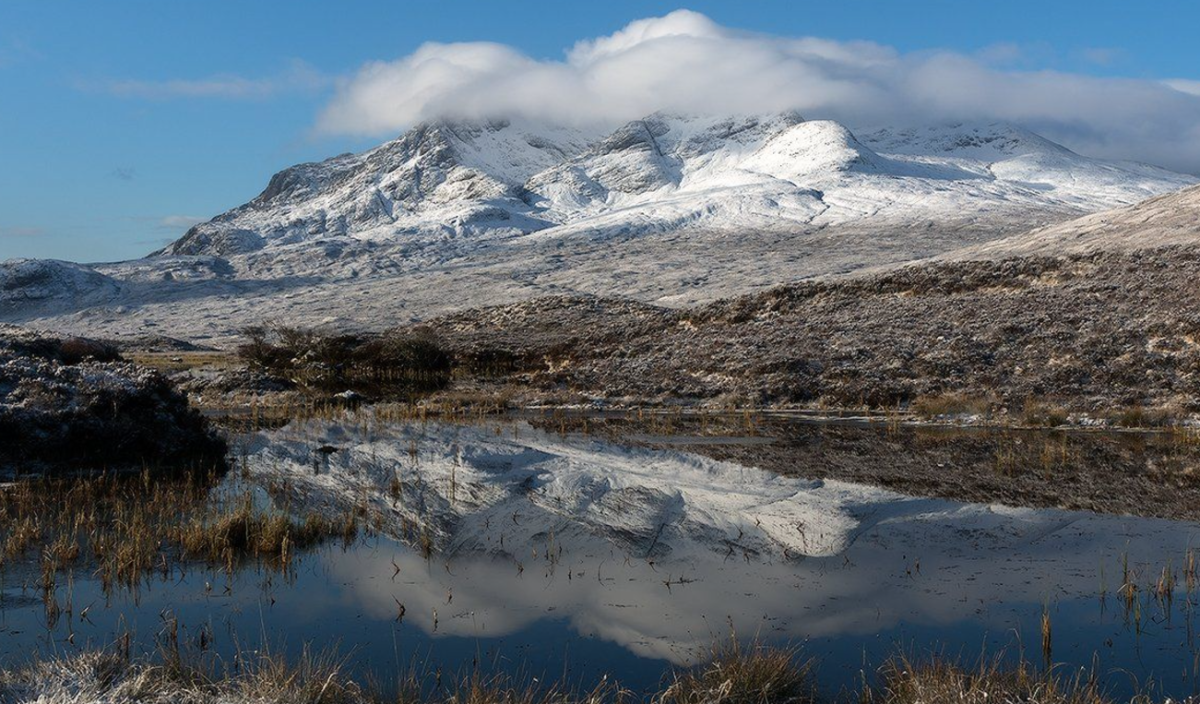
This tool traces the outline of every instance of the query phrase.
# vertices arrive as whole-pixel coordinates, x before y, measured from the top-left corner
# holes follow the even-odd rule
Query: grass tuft
[[[732,638],[728,643],[714,648],[711,659],[705,664],[695,668],[675,673],[672,683],[654,699],[656,704],[809,704],[816,699],[809,677],[811,665],[807,662],[797,664],[797,652],[791,649],[770,648],[754,643],[744,646]]]
[[[1071,677],[1063,677],[1050,670],[1040,670],[1025,662],[1007,667],[1001,658],[983,659],[976,667],[968,668],[953,661],[934,656],[920,663],[899,655],[886,663],[880,671],[880,682],[877,688],[868,690],[862,700],[876,704],[993,704],[997,702],[1020,702],[1028,704],[1109,704],[1110,700],[1102,690],[1096,677],[1090,672],[1081,672]]]

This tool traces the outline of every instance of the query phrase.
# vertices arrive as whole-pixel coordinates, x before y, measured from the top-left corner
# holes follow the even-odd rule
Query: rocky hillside
[[[895,407],[952,396],[958,399],[952,411],[1024,413],[1041,406],[1108,413],[1114,409],[1156,409],[1176,415],[1200,412],[1200,314],[1194,283],[1200,275],[1200,248],[1174,247],[1123,253],[1112,252],[912,266],[887,273],[838,282],[804,283],[682,311],[593,298],[548,300],[472,311],[435,320],[430,325],[459,356],[508,353],[516,360],[510,380],[537,390],[546,398],[793,405],[821,403],[845,407]]]
[[[1096,214],[1048,227],[952,252],[945,258],[958,259],[984,259],[999,256],[1048,255],[1104,250],[1121,251],[1176,245],[1192,245],[1200,241],[1200,187],[1194,186],[1143,201],[1132,206]]]
[[[102,343],[80,339],[57,339],[10,326],[0,326],[0,438],[0,476],[41,472],[153,467],[203,460],[218,463],[223,461],[224,443],[210,433],[204,421],[160,374],[123,361],[114,349]]]
[[[258,198],[196,227],[162,254],[234,256],[328,240],[345,240],[437,249],[447,256],[485,240],[540,232],[549,237],[584,231],[603,238],[695,229],[744,232],[763,229],[795,231],[855,223],[882,227],[931,221],[943,224],[990,220],[998,226],[1032,225],[1129,203],[1194,182],[1188,177],[1147,166],[1089,159],[1032,133],[1006,124],[956,125],[868,133],[861,140],[845,126],[831,121],[807,121],[797,114],[703,117],[654,113],[603,136],[555,126],[498,120],[476,123],[441,120],[418,125],[399,138],[370,151],[292,167],[276,174]],[[249,256],[243,264],[253,270],[267,263],[263,256]]]
[[[184,237],[161,251],[168,255],[210,254],[224,256],[250,253],[266,246],[282,246],[316,239],[373,233],[405,233],[437,237],[453,232],[483,237],[529,232],[551,225],[535,216],[521,185],[534,174],[582,150],[589,136],[572,129],[515,125],[506,121],[467,124],[442,121],[419,125],[395,140],[359,155],[346,154],[318,163],[300,164],[275,174],[259,197],[192,229]]]

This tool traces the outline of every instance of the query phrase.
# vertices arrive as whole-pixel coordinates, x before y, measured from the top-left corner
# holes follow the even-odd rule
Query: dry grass
[[[125,354],[128,359],[139,365],[155,369],[164,373],[171,373],[193,369],[231,369],[241,367],[240,362],[233,353],[222,351],[197,351],[193,352],[129,352]]]
[[[330,656],[305,653],[294,663],[270,654],[239,656],[230,664],[200,657],[168,656],[160,664],[134,664],[121,652],[105,651],[88,653],[68,659],[41,662],[16,671],[0,672],[0,701],[35,701],[47,704],[87,704],[105,702],[186,702],[193,704],[277,703],[282,704],[376,704],[380,702],[342,674],[342,661]]]
[[[1188,417],[1187,411],[1179,405],[1170,405],[1151,407],[1137,405],[1122,409],[1116,409],[1110,413],[1110,419],[1113,424],[1125,428],[1160,428],[1177,426],[1184,419]]]
[[[658,704],[808,704],[816,699],[810,679],[810,663],[798,663],[796,651],[789,649],[771,648],[756,644],[744,646],[732,638],[728,643],[714,648],[710,662],[696,668],[676,673],[670,685],[653,699]]]
[[[23,482],[0,489],[0,568],[11,562],[31,559],[39,561],[42,587],[49,601],[59,576],[79,566],[93,566],[107,592],[116,587],[136,588],[143,580],[156,573],[168,574],[176,564],[187,561],[202,561],[231,569],[243,560],[257,558],[285,572],[298,551],[330,538],[353,539],[359,532],[361,516],[355,512],[332,516],[310,513],[297,520],[286,510],[274,510],[254,505],[248,489],[223,500],[214,497],[215,476],[153,477],[147,472],[138,477],[111,475],[75,480],[46,480]]]
[[[911,403],[910,410],[917,416],[924,419],[935,419],[959,416],[980,416],[989,418],[1002,406],[998,398],[987,396],[974,396],[959,392],[947,392],[936,395],[919,397]]]
[[[1060,676],[1053,671],[1041,670],[1023,662],[1013,666],[1006,666],[1001,658],[982,659],[976,667],[969,668],[952,661],[935,657],[917,663],[906,657],[895,657],[880,670],[880,681],[877,687],[864,693],[862,700],[879,704],[993,704],[997,702],[1019,702],[1027,704],[1109,704],[1112,700],[1106,695],[1094,673],[1086,672],[1070,677]]]
[[[1040,427],[1055,428],[1067,424],[1070,418],[1070,413],[1066,408],[1046,401],[1027,399],[1022,409],[1021,416],[1024,425],[1032,427]]]
[[[204,512],[178,527],[173,534],[185,557],[204,559],[210,563],[231,561],[240,557],[255,556],[276,558],[287,563],[293,550],[308,548],[332,537],[354,538],[359,528],[357,513],[350,511],[334,518],[310,512],[300,521],[283,512],[267,511],[255,506],[250,496],[246,495],[232,505],[218,510]]]
[[[519,684],[505,676],[486,677],[478,673],[455,682],[444,693],[443,698],[421,695],[419,686],[412,680],[402,689],[399,699],[405,704],[513,704],[621,704],[632,697],[618,687],[605,682],[590,691],[582,693],[574,692],[557,684],[541,687],[531,684]]]
[[[443,684],[439,674],[436,687],[423,687],[420,676],[406,673],[387,696],[379,693],[378,688],[363,685],[346,675],[346,660],[328,652],[316,654],[306,649],[295,662],[270,653],[239,654],[228,662],[203,655],[164,650],[156,663],[134,663],[119,649],[114,651],[92,652],[66,659],[42,661],[18,670],[0,671],[0,701],[35,701],[45,704],[98,704],[102,702],[186,702],[193,704],[622,704],[631,697],[617,687],[606,683],[580,694],[554,685],[518,684],[506,676],[487,677],[476,674]]]
[[[133,663],[126,649],[87,653],[64,659],[39,662],[20,669],[0,672],[0,701],[38,701],[47,704],[87,704],[123,701],[166,702],[184,701],[199,704],[293,703],[298,704],[621,704],[639,700],[659,704],[811,704],[816,701],[810,663],[798,661],[796,650],[755,645],[741,646],[734,641],[714,648],[710,662],[675,674],[664,690],[638,697],[606,676],[593,690],[574,690],[555,683],[522,682],[505,675],[487,676],[477,672],[461,677],[444,679],[440,671],[420,676],[411,671],[402,674],[386,696],[353,680],[346,672],[346,660],[329,652],[315,654],[306,650],[293,662],[267,651],[237,655],[229,662],[208,654],[184,652],[169,637],[154,663]],[[1094,670],[1068,676],[1025,663],[1006,664],[1003,658],[983,658],[973,667],[937,656],[918,661],[897,655],[878,670],[878,684],[864,684],[860,691],[843,693],[846,700],[869,704],[1112,704],[1121,700],[1143,704],[1161,700],[1142,690],[1119,700],[1105,692]]]

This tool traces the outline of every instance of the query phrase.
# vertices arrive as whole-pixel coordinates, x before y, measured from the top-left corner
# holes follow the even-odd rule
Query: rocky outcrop
[[[221,462],[225,443],[210,431],[200,414],[188,406],[186,401],[161,374],[123,361],[113,347],[92,340],[52,338],[11,326],[0,327],[0,475],[182,465],[200,461]]]
[[[98,301],[117,292],[120,286],[116,281],[88,266],[55,260],[14,259],[0,262],[0,314],[12,310],[30,310],[41,306],[59,304],[70,301],[83,304]]]

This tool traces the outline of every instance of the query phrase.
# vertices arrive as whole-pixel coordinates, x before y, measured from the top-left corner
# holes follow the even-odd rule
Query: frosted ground
[[[278,637],[293,655],[304,643],[350,642],[352,667],[378,673],[421,658],[449,668],[488,656],[550,665],[585,679],[616,671],[632,687],[652,687],[668,663],[685,663],[731,629],[776,643],[801,641],[832,664],[828,688],[858,682],[865,659],[879,662],[901,646],[1018,651],[1037,640],[1043,615],[1055,622],[1054,660],[1170,679],[1182,694],[1196,691],[1193,581],[1164,584],[1159,577],[1190,561],[1199,526],[1189,522],[915,498],[856,483],[799,479],[680,452],[631,448],[586,437],[549,435],[527,426],[384,425],[305,420],[236,440],[237,480],[254,484],[259,501],[300,513],[368,506],[383,535],[306,556],[303,568],[283,579],[266,570],[194,568],[110,601],[87,573],[68,581],[67,603],[87,605],[87,616],[47,623],[32,569],[14,570],[0,587],[0,631],[14,651],[60,656],[107,644],[129,629],[149,654],[168,614],[193,638],[217,636],[215,648],[262,647]],[[466,308],[565,293],[621,295],[676,308],[802,279],[846,276],[932,257],[971,258],[1194,242],[1194,191],[1142,202],[1196,181],[1149,166],[1093,160],[1004,124],[853,133],[841,125],[785,115],[710,120],[655,114],[603,136],[511,123],[430,123],[367,153],[291,168],[277,175],[258,198],[193,229],[181,240],[146,260],[92,265],[26,260],[0,263],[0,320],[116,338],[160,334],[227,345],[247,323],[274,322],[376,330]]]

